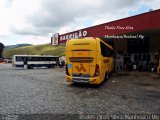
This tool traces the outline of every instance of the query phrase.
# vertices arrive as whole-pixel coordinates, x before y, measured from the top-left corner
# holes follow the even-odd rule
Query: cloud
[[[49,28],[45,31],[47,32],[52,29],[54,32],[61,31],[62,31],[63,34],[65,31],[59,29],[66,28],[66,26],[70,26],[71,29],[74,30],[79,28],[79,26],[85,27],[89,27],[88,26],[84,26],[82,21],[85,20],[82,18],[86,18],[86,20],[92,21],[93,24],[90,25],[96,25],[96,23],[100,23],[97,21],[101,21],[106,22],[111,20],[115,20],[118,18],[126,17],[128,14],[128,10],[126,9],[131,9],[140,4],[139,0],[122,0],[115,0],[110,1],[102,0],[92,0],[76,0],[72,1],[68,0],[41,0],[40,3],[42,5],[37,11],[27,18],[28,22],[32,24],[33,26],[37,28],[44,29],[43,27],[45,26]],[[79,20],[79,24],[78,22],[77,20]],[[68,28],[67,31],[65,32],[68,32]]]
[[[2,0],[0,1],[2,6],[7,7],[5,8],[12,6],[12,4],[14,0]]]
[[[8,36],[12,34],[12,33],[14,34],[15,33],[11,30],[14,28],[19,29],[23,29],[21,28],[26,29],[24,28],[30,24],[31,23],[27,23],[26,21],[26,17],[34,12],[34,10],[30,9],[34,7],[33,6],[35,6],[35,9],[36,9],[36,5],[34,5],[34,2],[38,0],[33,0],[32,3],[28,2],[25,1],[27,0],[9,0],[11,1],[7,0],[8,1],[4,0],[0,0],[0,3],[3,3],[1,4],[0,5],[0,27],[1,25],[0,32],[0,36],[5,36],[3,35]],[[10,6],[5,7],[7,6],[4,4],[9,4]],[[33,2],[33,5],[32,4]]]

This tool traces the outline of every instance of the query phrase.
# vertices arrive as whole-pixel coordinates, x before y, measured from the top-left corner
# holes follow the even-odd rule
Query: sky
[[[5,45],[12,45],[24,43],[35,44],[41,44],[50,43],[50,38],[52,34],[57,33],[61,34],[88,27],[104,23],[123,18],[143,13],[147,12],[151,9],[156,10],[160,8],[159,0],[0,0],[0,41]]]

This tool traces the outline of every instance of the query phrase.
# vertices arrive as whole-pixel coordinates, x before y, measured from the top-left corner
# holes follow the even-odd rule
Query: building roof
[[[122,34],[131,33],[139,31],[154,30],[159,30],[160,28],[160,21],[159,23],[160,17],[160,9],[152,11],[151,11],[141,14],[125,18],[114,21],[109,22],[94,26],[82,29],[67,33],[59,35],[58,38],[58,42],[61,43],[65,43],[67,39],[68,39],[71,37],[73,38],[78,37],[79,37],[80,33],[82,37],[101,37],[107,35],[117,35]],[[83,34],[85,31],[85,36],[83,36]]]

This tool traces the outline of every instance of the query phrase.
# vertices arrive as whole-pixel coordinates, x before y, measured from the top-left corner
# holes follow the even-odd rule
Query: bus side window
[[[49,57],[47,57],[47,61],[51,61],[51,58]]]
[[[101,42],[100,41],[101,53],[103,57],[113,57],[113,50],[108,47],[108,46]]]
[[[18,57],[17,55],[16,60],[17,61],[23,61],[23,58],[22,57]]]
[[[30,56],[28,59],[28,61],[32,61]]]
[[[49,61],[49,57],[46,57],[46,61]]]
[[[42,61],[46,61],[46,58],[44,57],[42,57]]]
[[[55,61],[55,57],[54,59],[52,56],[51,61]]]
[[[44,58],[40,57],[39,56],[38,61],[43,61],[43,59]]]
[[[38,57],[34,57],[33,60],[34,61],[39,61]]]
[[[28,61],[28,57],[24,57],[23,60],[24,64],[27,64]]]

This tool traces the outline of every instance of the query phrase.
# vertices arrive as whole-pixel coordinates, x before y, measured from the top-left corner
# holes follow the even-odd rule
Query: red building
[[[156,55],[159,48],[160,50],[160,21],[159,23],[160,17],[160,10],[154,10],[156,11],[152,11],[142,14],[114,21],[113,21],[95,26],[90,27],[82,29],[68,33],[59,35],[58,33],[53,35],[51,42],[53,45],[60,44],[65,44],[65,42],[69,39],[73,38],[86,37],[100,37],[106,42],[113,43],[114,48],[116,53],[116,64],[117,66],[121,65],[124,66],[129,62],[135,62],[139,63],[141,62],[143,69],[146,69],[147,65],[152,63],[155,65],[159,64],[158,63],[157,57]]]

